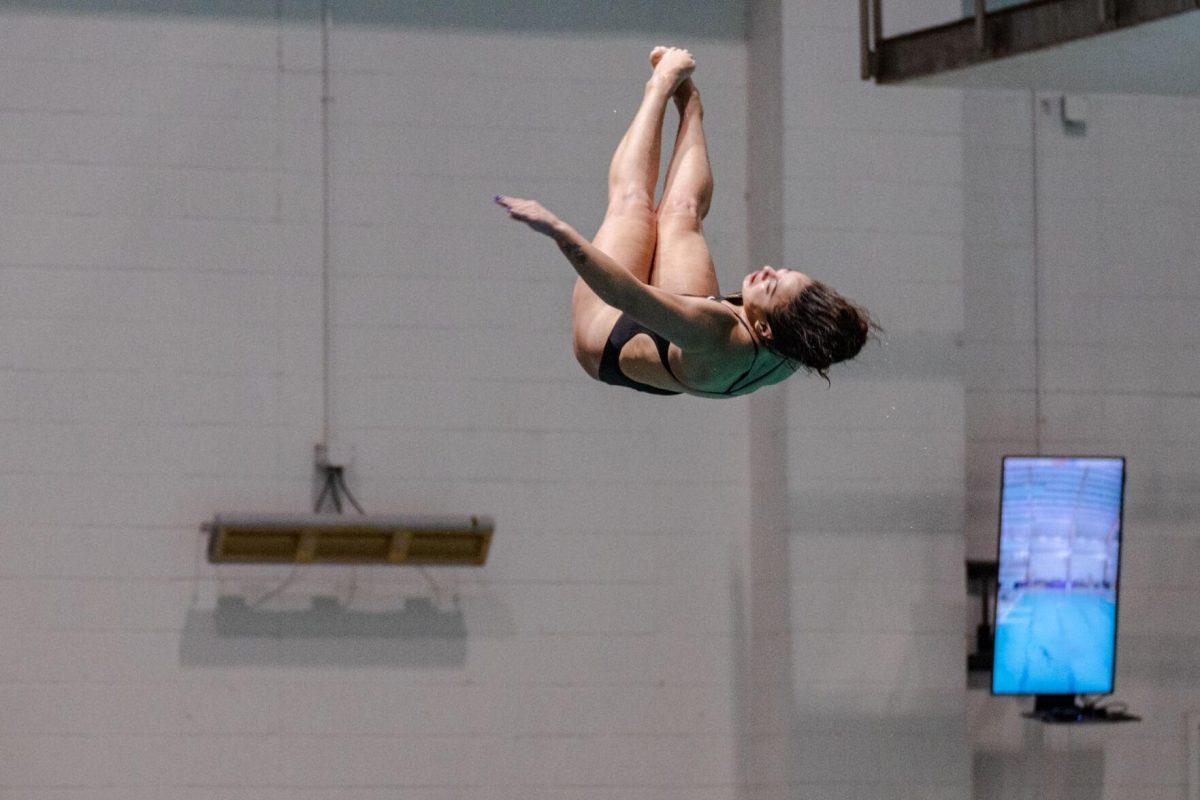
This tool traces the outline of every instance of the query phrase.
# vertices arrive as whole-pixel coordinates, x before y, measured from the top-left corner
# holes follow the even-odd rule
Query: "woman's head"
[[[762,342],[773,351],[828,379],[827,370],[832,364],[855,357],[874,330],[881,330],[865,309],[843,297],[825,285],[797,271],[783,269],[777,270],[767,266],[747,276],[743,282],[743,303],[747,318]]]

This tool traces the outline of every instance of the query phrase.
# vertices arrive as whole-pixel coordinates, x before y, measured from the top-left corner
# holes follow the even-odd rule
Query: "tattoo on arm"
[[[630,284],[638,282],[633,276],[604,253],[594,249],[589,243],[576,233],[572,231],[557,240],[558,246],[580,277],[605,303],[624,310],[626,302],[632,289]]]
[[[560,244],[560,249],[572,264],[580,264],[588,260],[581,245],[569,241],[565,241]]]

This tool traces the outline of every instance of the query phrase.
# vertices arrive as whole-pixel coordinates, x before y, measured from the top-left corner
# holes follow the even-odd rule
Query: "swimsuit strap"
[[[647,393],[662,395],[674,395],[680,392],[663,389],[628,378],[620,369],[620,354],[627,342],[639,333],[647,333],[655,342],[661,358],[666,363],[664,352],[669,343],[653,331],[641,325],[634,319],[623,312],[618,318],[609,334],[604,347],[597,376],[601,381],[614,385],[624,386]]]
[[[746,320],[738,313],[730,311],[746,329],[754,346],[754,354],[750,366],[730,384],[729,388],[718,394],[727,395],[744,390],[774,374],[783,366],[790,363],[786,358],[782,359],[770,370],[740,386],[738,384],[748,377],[756,365],[760,349],[752,328]],[[727,302],[737,306],[742,306],[742,297],[740,292],[727,296],[711,296],[707,298],[720,302]]]
[[[744,372],[735,379],[726,390],[719,394],[729,395],[739,388],[737,385],[751,373],[757,361],[760,349],[753,331],[748,322],[739,314],[730,310],[730,312],[747,330],[750,335],[751,341],[754,347],[754,354],[751,363]],[[719,297],[710,297],[718,302],[727,301],[729,298]],[[740,306],[740,295],[736,297]]]
[[[670,376],[679,383],[669,363],[669,349],[671,342],[660,335],[654,332],[649,329],[645,329],[651,336],[655,343],[662,365]]]

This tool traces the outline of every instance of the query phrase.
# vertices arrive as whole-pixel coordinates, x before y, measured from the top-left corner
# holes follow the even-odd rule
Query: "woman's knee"
[[[660,241],[664,237],[676,233],[691,233],[700,232],[703,216],[702,209],[697,200],[693,199],[674,201],[665,201],[658,211],[656,219],[656,224]]]
[[[657,220],[659,227],[670,226],[680,226],[697,228],[707,213],[710,202],[709,197],[703,194],[697,195],[690,194],[678,196],[669,196],[664,198],[657,211]]]
[[[643,186],[635,184],[618,184],[610,188],[607,213],[620,216],[640,216],[651,220],[655,219],[655,208],[652,194]]]

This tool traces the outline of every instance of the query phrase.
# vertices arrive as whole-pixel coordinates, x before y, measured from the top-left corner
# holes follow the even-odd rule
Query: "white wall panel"
[[[962,541],[964,402],[962,369],[956,360],[964,324],[963,314],[964,170],[961,92],[875,86],[860,82],[851,54],[858,49],[853,6],[809,8],[809,4],[784,3],[784,263],[804,270],[864,305],[883,326],[882,346],[868,345],[852,366],[833,365],[829,390],[818,380],[789,386],[786,463],[788,472],[787,563],[771,569],[759,592],[790,608],[790,614],[760,624],[757,645],[765,673],[778,661],[791,679],[758,702],[765,709],[778,702],[791,735],[761,746],[762,798],[966,797],[969,793],[969,758],[963,738]],[[940,692],[943,701],[924,706],[921,699]]]
[[[1042,452],[1124,454],[1128,460],[1116,696],[1144,721],[1106,730],[1033,733],[1016,714],[1018,703],[980,696],[970,698],[977,798],[1010,798],[1032,789],[1044,798],[1095,797],[1183,798],[1186,790],[1184,714],[1198,702],[1192,573],[1197,560],[1194,443],[1197,380],[1194,227],[1185,220],[1192,195],[1185,181],[1200,161],[1180,147],[1199,110],[1192,99],[1107,95],[1091,96],[1085,131],[1065,132],[1057,116],[1057,99],[988,109],[993,93],[976,94],[972,139],[984,137],[989,127],[1026,125],[1028,147],[1036,140],[1036,249],[1005,265],[970,261],[967,304],[997,302],[1002,278],[1027,288],[1037,273],[1039,358],[1030,344],[1010,346],[987,315],[967,316],[979,389],[968,409],[968,550],[980,558],[994,559],[1000,454],[1037,451],[1035,409],[1040,409]],[[1033,294],[1025,288],[1011,300],[1014,321],[1028,319],[1027,340],[1033,338]],[[1023,170],[1028,182],[1026,205],[1035,198],[1028,149]],[[989,172],[980,181],[1007,186],[1012,182]],[[996,393],[1000,375],[1020,392]],[[1025,219],[1030,239],[1034,238],[1034,215]],[[993,266],[1005,270],[1001,276],[983,274]]]

